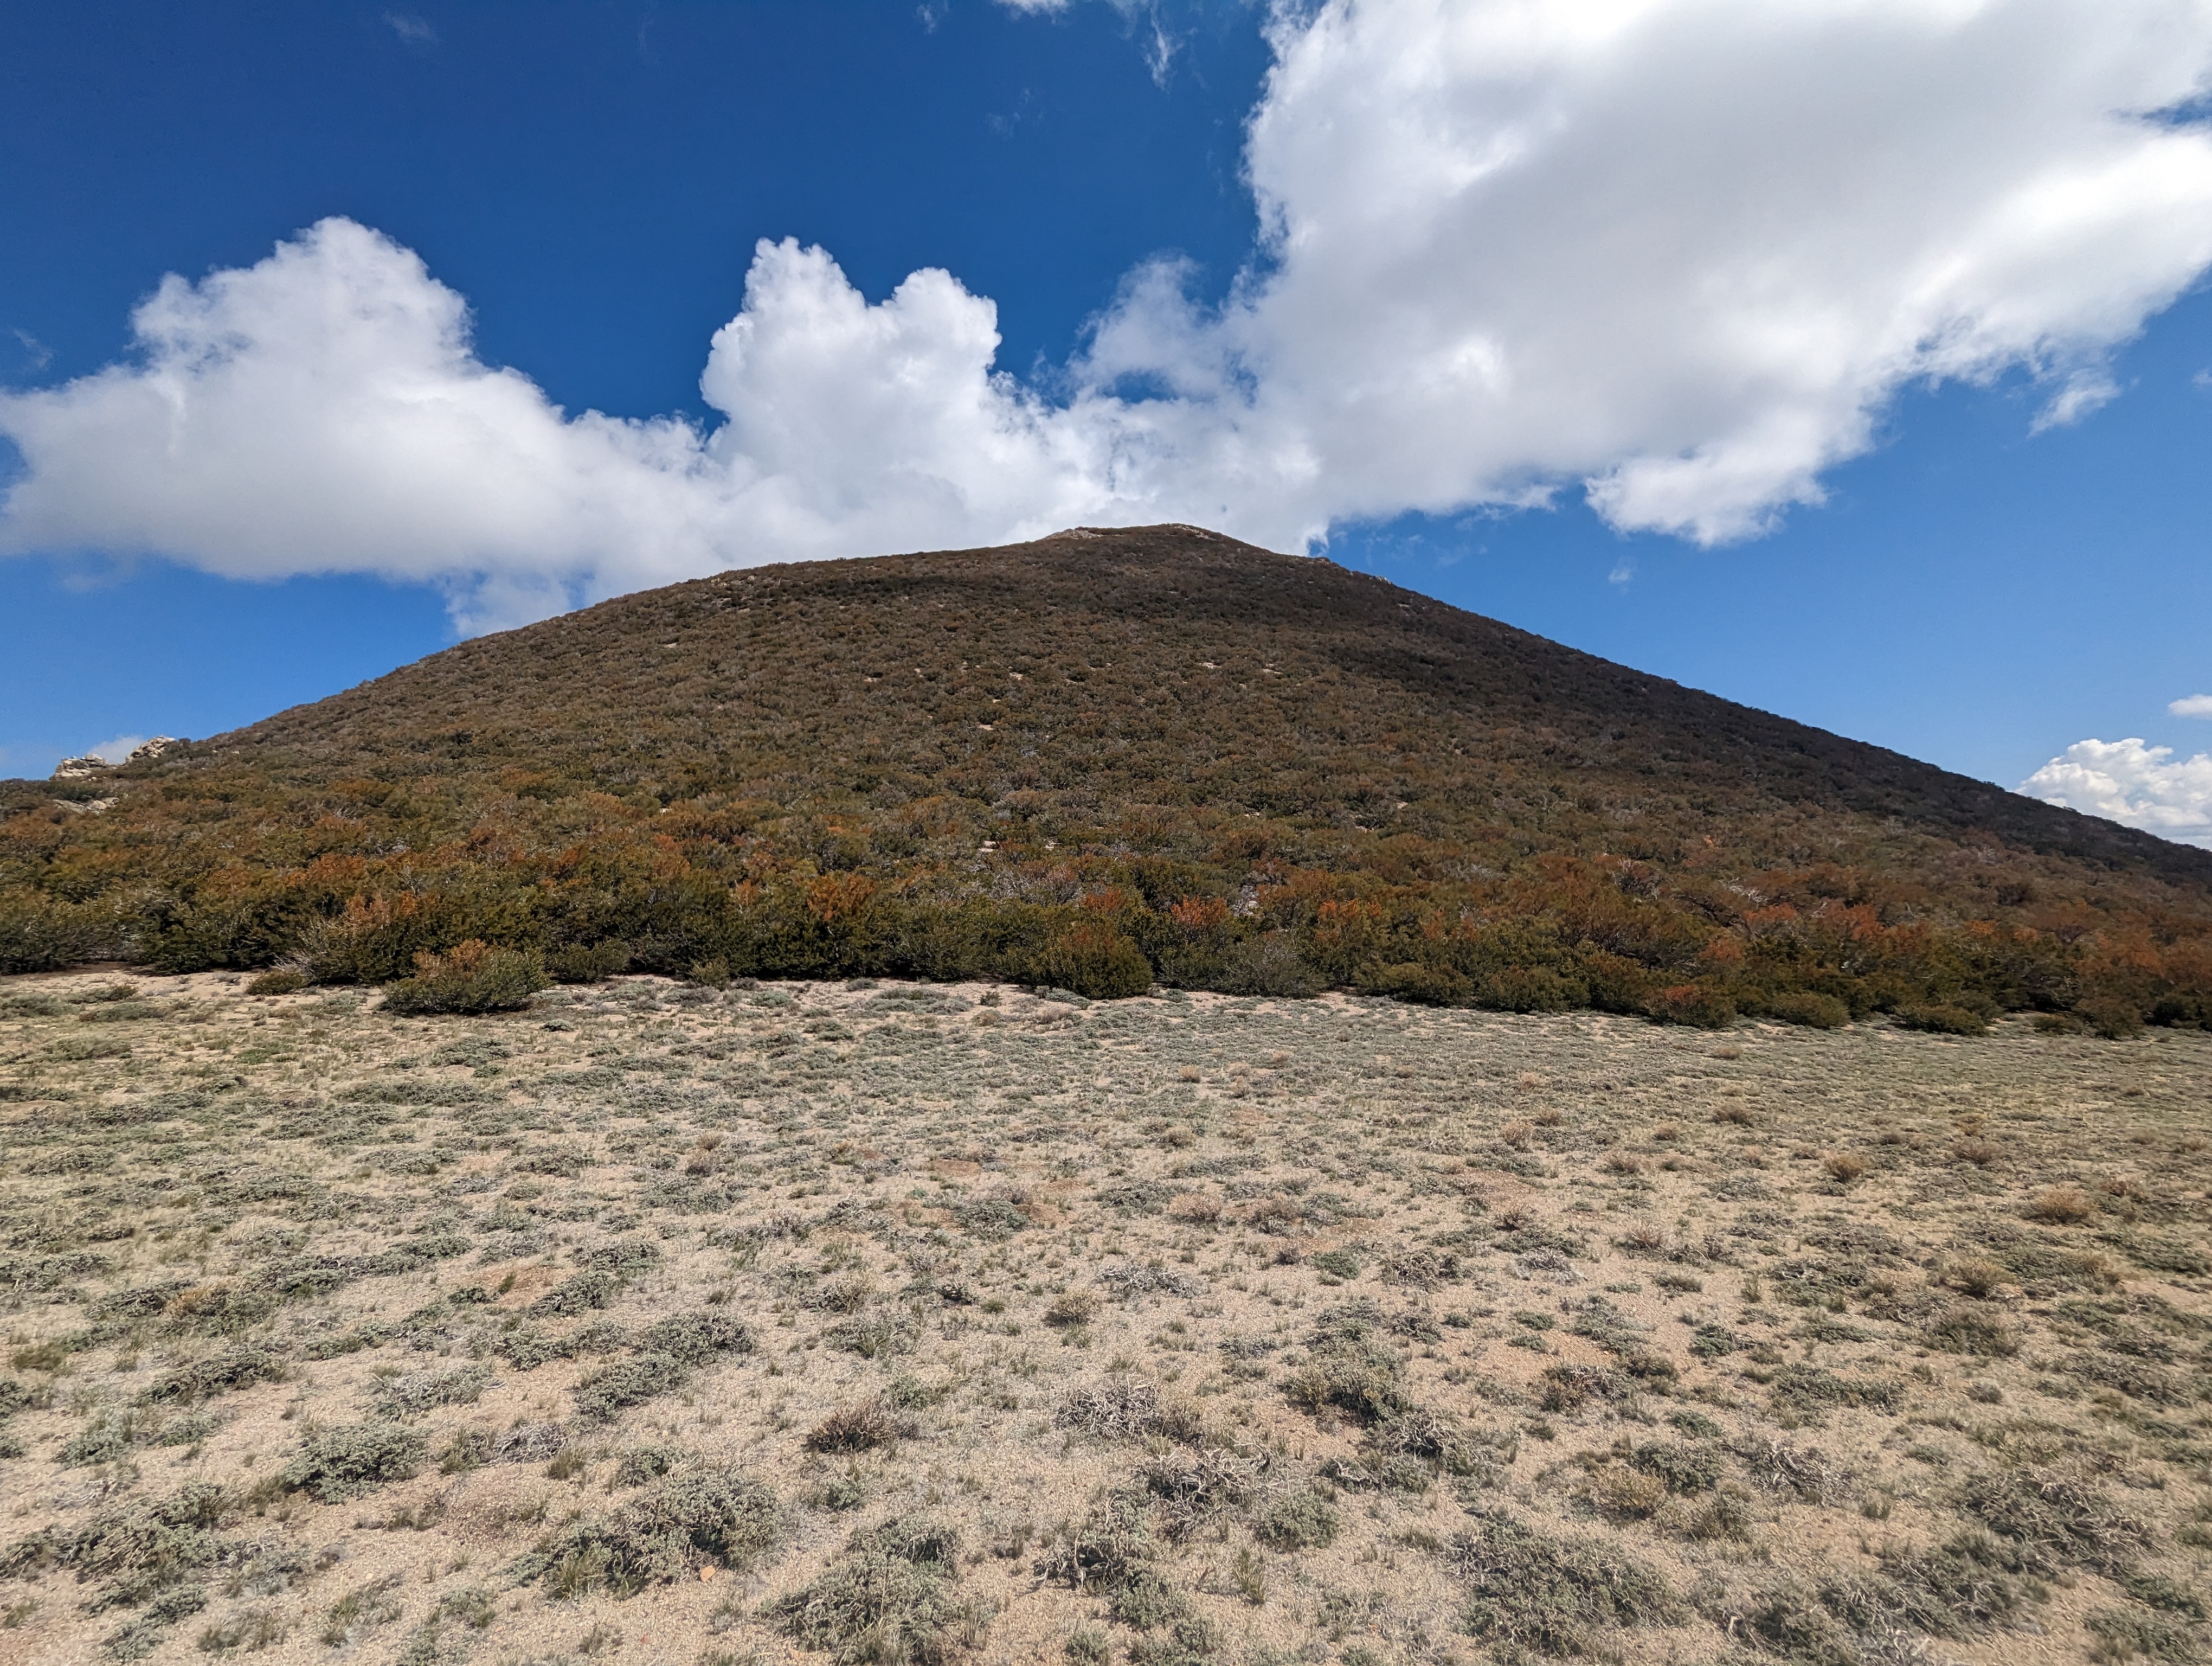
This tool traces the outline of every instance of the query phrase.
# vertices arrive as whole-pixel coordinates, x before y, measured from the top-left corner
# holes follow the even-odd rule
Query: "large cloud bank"
[[[934,269],[871,304],[822,250],[763,240],[736,317],[715,335],[700,385],[718,425],[565,413],[525,375],[474,357],[465,304],[406,249],[346,219],[325,220],[250,268],[166,282],[135,313],[132,359],[60,387],[0,394],[0,427],[24,464],[0,514],[0,549],[155,551],[234,575],[359,569],[446,584],[472,628],[734,563],[1016,539],[1078,522],[1199,521],[1285,549],[1310,544],[1342,519],[1533,501],[1579,485],[1614,525],[1715,541],[1755,533],[1790,506],[1819,502],[1822,470],[1869,447],[1887,401],[1908,383],[2026,370],[2047,382],[2046,421],[2069,421],[2112,395],[2105,358],[2212,264],[2212,135],[2168,115],[2212,87],[2212,0],[1337,0],[1273,14],[1274,68],[1250,126],[1247,162],[1269,237],[1223,306],[1194,307],[1172,262],[1133,272],[1079,356],[1040,391],[995,370],[995,308]]]
[[[2021,783],[2020,791],[2048,802],[2111,819],[2174,841],[2212,848],[2212,754],[2201,753],[2179,760],[2171,747],[2148,745],[2139,737],[2109,743],[2093,739],[2075,743]]]

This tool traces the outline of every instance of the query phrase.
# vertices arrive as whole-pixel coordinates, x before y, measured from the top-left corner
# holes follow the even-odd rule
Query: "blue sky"
[[[599,3],[9,8],[0,29],[0,387],[46,402],[0,407],[0,477],[14,489],[0,576],[0,772],[42,775],[61,756],[118,736],[214,733],[377,674],[477,629],[734,561],[937,545],[1086,520],[1204,519],[1283,549],[1303,544],[1565,642],[2012,787],[2089,736],[2174,750],[2092,759],[2058,787],[2175,836],[2212,837],[2212,782],[2185,773],[2212,728],[2167,707],[2211,688],[2212,204],[2185,143],[2131,159],[2097,125],[2121,86],[2171,107],[2150,126],[2193,143],[2185,83],[2212,63],[2201,8],[2117,0],[2143,38],[2079,88],[2059,57],[1993,86],[1972,56],[2005,44],[1928,40],[1924,65],[1882,41],[1774,40],[1764,58],[1698,36],[1695,7],[1607,41],[1433,40],[1420,4],[1272,15],[1256,5]],[[1406,65],[1439,63],[1401,98],[1474,131],[1542,99],[1567,137],[1486,200],[1418,195],[1437,155],[1371,111]],[[447,376],[520,437],[416,492],[404,459],[453,447],[388,423],[388,389],[332,398],[331,443],[284,449],[325,418],[314,391],[420,351],[416,390]],[[1918,226],[1962,223],[2090,157],[2097,212],[2027,260],[1994,231],[1936,252],[1985,275],[1898,337],[1937,264]],[[1803,389],[1699,298],[1780,252],[1810,271],[1790,303],[1820,324],[1798,356],[1846,367]],[[264,330],[258,380],[192,385],[201,460],[173,480],[135,405],[167,375],[204,376],[210,336]],[[465,301],[472,337],[303,337],[292,304],[362,308],[364,295]],[[1736,179],[1704,111],[1732,86],[1787,90],[1802,62],[1833,110],[1777,94],[1775,161]],[[245,271],[263,280],[178,291],[167,328],[202,331],[168,361],[131,317],[163,278]],[[2098,9],[2018,0],[2018,27],[2055,41]],[[883,393],[892,361],[942,378],[920,414]],[[850,454],[783,456],[774,436],[847,434]],[[976,479],[961,471],[1012,424],[1025,448]],[[349,450],[365,409],[401,463]],[[1856,199],[1871,131],[1899,153]],[[597,479],[628,469],[615,508],[556,476]],[[598,528],[536,562],[545,526]],[[1467,380],[1437,394],[1428,370],[1456,353]],[[568,422],[587,410],[635,422],[611,436]],[[461,546],[422,526],[441,514],[478,527]],[[1748,301],[1770,337],[1802,320]]]

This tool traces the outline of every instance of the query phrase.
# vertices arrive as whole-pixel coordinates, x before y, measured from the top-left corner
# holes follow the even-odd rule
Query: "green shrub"
[[[1894,1019],[1899,1027],[1912,1031],[1960,1036],[1980,1036],[1987,1033],[1987,1022],[1981,1014],[1962,1006],[1946,1003],[1901,1006],[1895,1010]]]
[[[1474,980],[1449,967],[1409,961],[1364,968],[1355,979],[1355,985],[1364,993],[1388,995],[1413,1003],[1449,1007],[1471,1005],[1476,993]]]
[[[2105,1039],[2129,1039],[2142,1034],[2145,1027],[2142,1012],[2135,1002],[2118,996],[2101,996],[2082,1000],[2076,1010],[2094,1034]]]
[[[280,1474],[280,1482],[287,1490],[305,1491],[321,1502],[340,1501],[386,1483],[410,1478],[420,1470],[427,1451],[427,1436],[386,1422],[339,1426],[312,1432],[304,1438],[298,1453]]]
[[[565,984],[593,984],[628,971],[632,957],[628,944],[613,941],[586,944],[565,945],[548,950],[544,957],[545,970],[555,982]]]
[[[683,1385],[689,1377],[688,1368],[666,1354],[648,1353],[607,1365],[586,1375],[575,1384],[574,1399],[578,1417],[589,1423],[609,1421],[621,1411]]]
[[[844,1550],[813,1582],[769,1603],[764,1614],[806,1649],[832,1652],[836,1661],[854,1666],[933,1666],[964,1658],[982,1645],[991,1613],[986,1604],[954,1595],[959,1575],[959,1541],[956,1531],[920,1515],[902,1516],[854,1535]]]
[[[644,1349],[666,1355],[688,1366],[704,1364],[726,1353],[750,1353],[757,1344],[751,1331],[742,1322],[709,1308],[669,1315],[650,1325],[639,1341]]]
[[[295,993],[309,986],[310,980],[304,972],[290,969],[276,969],[262,973],[250,979],[245,986],[245,993],[253,996],[273,996]]]
[[[1234,994],[1299,998],[1313,996],[1327,987],[1327,980],[1299,957],[1294,934],[1285,930],[1255,934],[1234,944],[1219,959],[1218,971],[1202,985]]]
[[[1146,994],[1153,984],[1152,969],[1134,940],[1103,924],[1085,922],[1066,929],[1053,939],[1043,958],[1042,970],[1051,983],[1095,999],[1117,999]]]
[[[1443,1552],[1447,1565],[1469,1590],[1462,1620],[1473,1634],[1487,1643],[1560,1657],[1591,1652],[1597,1632],[1604,1628],[1677,1621],[1685,1616],[1670,1587],[1662,1574],[1600,1539],[1553,1539],[1498,1511],[1478,1514],[1470,1530],[1453,1536]]]
[[[1835,1029],[1847,1025],[1850,1019],[1850,1008],[1837,997],[1812,992],[1793,992],[1768,996],[1762,1004],[1764,1014],[1788,1024],[1820,1029]]]
[[[1328,1494],[1316,1486],[1281,1490],[1271,1494],[1249,1514],[1249,1524],[1256,1540],[1271,1548],[1286,1552],[1325,1547],[1333,1542],[1340,1529],[1340,1518]]]
[[[442,956],[425,951],[416,955],[416,974],[386,988],[384,1009],[400,1014],[477,1013],[526,1008],[532,995],[549,982],[538,955],[493,946],[476,939],[459,944]]]
[[[782,1535],[781,1513],[770,1488],[732,1468],[684,1470],[600,1521],[573,1523],[546,1540],[516,1564],[514,1573],[520,1581],[544,1580],[553,1595],[574,1598],[602,1588],[624,1597],[651,1585],[696,1576],[705,1565],[726,1572],[742,1572],[772,1547]]]
[[[1565,1011],[1588,1005],[1591,995],[1586,982],[1549,966],[1509,967],[1482,976],[1475,991],[1476,1003],[1485,1008],[1517,1012],[1544,1012]]]
[[[70,903],[12,885],[0,890],[0,975],[54,970],[97,959],[119,958],[121,947],[115,916],[106,909]]]

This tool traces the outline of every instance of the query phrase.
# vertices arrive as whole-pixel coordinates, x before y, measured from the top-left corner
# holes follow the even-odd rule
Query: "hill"
[[[294,962],[319,979],[382,981],[469,939],[534,953],[571,978],[625,964],[688,975],[1002,976],[1108,994],[1159,982],[1249,993],[1303,994],[1328,985],[1522,1010],[1592,1006],[1712,1024],[1744,1011],[1826,1023],[1875,1008],[1957,1029],[2023,1007],[2115,1031],[2212,1013],[2212,857],[1601,660],[1323,561],[1278,556],[1190,527],[1071,532],[1018,547],[750,569],[640,594],[451,649],[336,696],[86,781],[9,784],[1,791],[0,969],[26,970],[107,954],[175,971]]]

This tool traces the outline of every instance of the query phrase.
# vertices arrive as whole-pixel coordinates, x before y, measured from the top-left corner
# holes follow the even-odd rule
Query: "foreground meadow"
[[[554,992],[505,1017],[399,1018],[357,989],[253,997],[235,977],[76,975],[0,982],[0,1279],[8,1298],[0,1426],[0,1660],[655,1662],[1446,1663],[1582,1656],[1626,1663],[2191,1660],[2212,1656],[2212,1240],[2206,1195],[2212,1035],[2172,1031],[2125,1043],[2037,1034],[2017,1020],[1969,1041],[1863,1024],[1832,1033],[1749,1025],[1715,1036],[1592,1015],[1514,1017],[1355,999],[1059,998],[985,984],[702,987],[643,977]]]

